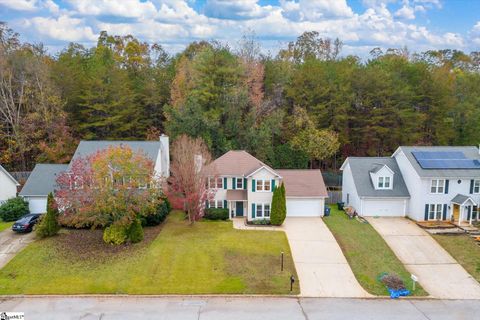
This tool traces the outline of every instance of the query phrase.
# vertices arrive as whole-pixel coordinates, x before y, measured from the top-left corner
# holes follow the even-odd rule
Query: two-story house
[[[71,165],[76,159],[86,157],[94,154],[99,151],[107,149],[109,147],[126,146],[130,147],[133,151],[138,152],[143,154],[154,163],[154,168],[156,176],[160,178],[168,178],[170,171],[169,137],[165,135],[161,135],[158,141],[80,141],[69,165],[57,164],[37,164],[27,180],[19,195],[25,198],[29,203],[29,208],[31,213],[46,213],[47,197],[50,192],[55,192],[57,176],[63,172],[68,171]]]
[[[273,190],[283,182],[286,188],[287,216],[322,216],[324,212],[324,205],[325,199],[328,195],[320,170],[284,170],[273,169],[247,152],[234,150],[230,151],[213,161],[210,165],[215,175],[210,178],[208,182],[209,188],[215,189],[215,197],[205,204],[211,208],[228,208],[231,217],[245,217],[249,220],[262,219],[269,219]]]
[[[343,172],[343,181],[342,200],[345,204],[353,207],[361,216],[407,216],[416,221],[441,220],[446,220],[458,223],[469,223],[479,219],[478,206],[480,202],[480,156],[479,149],[473,146],[457,147],[417,147],[401,146],[389,157],[350,157],[346,159],[341,168]]]
[[[0,165],[0,204],[9,199],[12,198],[16,197],[17,193],[17,188],[19,184],[15,179],[5,168]]]

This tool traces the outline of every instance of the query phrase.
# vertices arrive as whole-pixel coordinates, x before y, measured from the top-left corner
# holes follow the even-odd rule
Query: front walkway
[[[424,289],[436,298],[447,299],[480,299],[480,284],[460,265],[427,233],[413,222],[405,218],[375,218],[369,217],[367,219],[371,224],[384,239],[400,260],[406,267],[409,271],[417,276]]]
[[[349,297],[362,298],[371,296],[362,288],[356,279],[341,249],[330,231],[326,226],[321,218],[295,218],[287,218],[282,227],[266,227],[245,225],[244,219],[233,219],[234,228],[246,230],[259,230],[282,231],[286,232],[299,280],[300,286],[300,296],[305,297]]]

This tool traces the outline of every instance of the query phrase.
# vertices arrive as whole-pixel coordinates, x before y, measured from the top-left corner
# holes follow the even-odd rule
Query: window
[[[219,189],[223,188],[223,179],[219,177],[219,178],[216,179],[216,187]]]
[[[223,201],[221,200],[209,200],[208,204],[209,208],[223,208]]]
[[[264,204],[264,217],[270,217],[270,205],[268,204]]]
[[[244,188],[243,183],[243,178],[236,178],[236,189],[242,189]]]
[[[270,218],[270,204],[256,204],[256,217],[259,218]]]
[[[433,179],[431,182],[431,193],[434,194],[440,194],[444,193],[445,187],[445,180],[441,179]]]
[[[257,204],[256,209],[256,217],[263,217],[263,211],[262,204]]]
[[[215,188],[219,189],[223,188],[223,178],[219,177],[217,178],[213,177],[209,177],[208,184],[209,184],[209,188]]]
[[[442,218],[442,209],[443,205],[441,204],[431,204],[429,205],[428,220],[441,220]]]
[[[256,183],[256,190],[259,191],[270,191],[271,189],[271,181],[269,180],[257,180]]]
[[[480,192],[480,180],[475,180],[474,182],[473,189],[473,193],[475,194],[479,194]]]
[[[384,177],[379,177],[378,180],[378,189],[390,189],[390,177],[388,176]]]

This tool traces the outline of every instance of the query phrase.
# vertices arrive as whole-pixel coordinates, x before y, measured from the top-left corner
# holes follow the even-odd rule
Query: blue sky
[[[304,31],[317,30],[323,37],[340,38],[344,43],[344,53],[365,56],[375,47],[388,48],[398,48],[406,46],[412,51],[449,48],[467,51],[480,51],[480,0],[262,0],[70,0],[0,0],[0,21],[5,21],[27,41],[44,43],[52,53],[58,52],[70,42],[78,42],[88,46],[93,46],[100,31],[105,30],[112,34],[131,34],[149,43],[158,42],[172,53],[182,50],[190,41],[215,39],[235,45],[244,33],[253,31],[264,50],[275,53],[289,41],[293,40]]]

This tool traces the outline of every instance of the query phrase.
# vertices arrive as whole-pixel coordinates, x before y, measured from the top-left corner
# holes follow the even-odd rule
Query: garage
[[[406,208],[406,199],[362,199],[362,209],[361,216],[370,216],[393,217],[401,217],[405,216]]]
[[[288,198],[288,196],[286,200],[287,210],[287,217],[307,217],[322,216],[324,211],[324,200],[316,198],[308,199],[302,199]]]
[[[47,202],[47,197],[25,197],[25,200],[27,200],[29,204],[29,207],[30,213],[44,213],[46,212]]]

